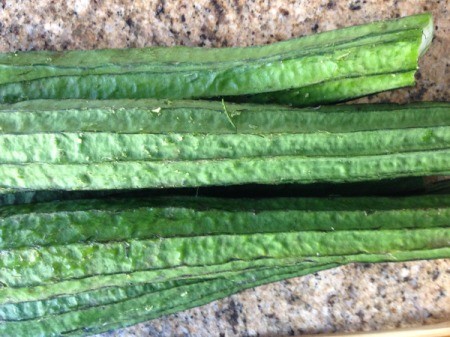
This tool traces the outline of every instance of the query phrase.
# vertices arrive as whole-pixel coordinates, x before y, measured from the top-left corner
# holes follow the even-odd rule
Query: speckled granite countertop
[[[239,0],[186,1],[76,0],[63,1],[47,0],[16,1],[0,0],[0,51],[51,49],[51,50],[135,47],[154,45],[240,46],[267,43],[359,23],[429,11],[435,16],[435,38],[431,48],[422,60],[416,86],[368,97],[359,101],[383,101],[402,102],[422,100],[448,100],[450,96],[450,26],[448,1],[354,0],[243,1]],[[283,336],[340,331],[370,330],[420,325],[450,319],[450,259],[443,260],[371,265],[350,265],[304,277],[259,287],[201,307],[102,335],[109,336]]]

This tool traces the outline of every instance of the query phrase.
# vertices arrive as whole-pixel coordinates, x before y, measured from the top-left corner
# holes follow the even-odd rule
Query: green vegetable
[[[188,237],[218,235],[251,234],[257,231],[261,233],[280,233],[292,231],[311,231],[391,229],[407,229],[433,226],[438,227],[446,226],[447,220],[445,216],[450,217],[450,199],[430,195],[395,199],[394,204],[391,197],[344,197],[328,199],[316,198],[247,199],[243,200],[196,197],[126,198],[116,198],[85,200],[62,201],[29,205],[4,206],[0,208],[0,249],[6,250],[37,246],[44,247],[60,244],[63,250],[70,244],[97,242],[116,242],[126,240],[140,240],[160,238]],[[342,219],[342,223],[336,223],[336,215]]]
[[[438,248],[445,247],[450,239],[449,231],[441,228],[425,229],[420,228],[406,233],[402,230],[371,231],[361,230],[350,234],[345,231],[340,232],[320,233],[313,231],[307,231],[300,233],[284,233],[244,234],[236,235],[232,234],[201,237],[183,237],[139,240],[132,239],[121,242],[80,244],[66,244],[62,246],[41,247],[38,251],[34,248],[25,248],[3,251],[0,263],[0,277],[3,284],[13,287],[37,285],[52,281],[60,281],[106,274],[128,273],[136,271],[174,267],[193,267],[225,264],[233,260],[251,261],[262,257],[270,259],[296,258],[303,259],[313,258],[318,252],[322,256],[350,255],[367,253],[376,254],[386,254],[395,242],[404,241],[399,247],[404,250],[427,249],[431,239]],[[342,246],[342,242],[350,240],[355,241],[350,247]],[[298,245],[298,242],[308,242],[308,246]],[[371,242],[362,244],[365,239]],[[80,261],[84,262],[81,266]]]
[[[167,102],[151,100],[83,101],[76,100],[54,101],[46,100],[0,106],[0,124],[3,130],[0,136],[0,177],[0,188],[34,190],[106,190],[171,187],[190,187],[258,183],[266,184],[330,182],[351,182],[450,173],[450,103],[426,103],[406,105],[355,105],[299,109],[247,104],[227,104],[216,102],[188,101]]]
[[[216,278],[208,280],[186,280],[153,284],[147,284],[141,287],[128,287],[106,290],[112,302],[102,305],[93,305],[98,298],[91,298],[88,306],[65,312],[56,313],[35,319],[17,320],[5,320],[0,326],[0,332],[8,335],[21,336],[29,336],[29,332],[33,330],[33,336],[84,336],[105,331],[112,329],[129,325],[201,305],[251,287],[292,277],[304,275],[333,267],[337,265],[316,265],[310,264],[310,266],[296,266],[257,270],[237,274],[231,278]],[[13,313],[21,309],[29,310],[35,304],[37,308],[43,308],[44,302],[38,302],[25,308],[9,308]],[[67,303],[74,303],[77,299],[71,297],[67,299]],[[92,293],[85,295],[88,299]],[[99,298],[100,301],[105,298]]]
[[[95,99],[130,98],[164,98],[177,99],[258,94],[264,92],[276,92],[288,90],[288,94],[281,99],[285,103],[290,103],[290,95],[294,96],[292,103],[299,105],[316,104],[320,102],[341,101],[375,92],[414,84],[414,74],[418,66],[418,59],[428,48],[434,32],[431,14],[421,14],[403,18],[360,25],[268,45],[253,47],[231,48],[156,47],[136,49],[51,52],[47,51],[20,52],[0,54],[0,102],[14,102],[31,99],[63,99],[72,98]]]
[[[31,330],[35,336],[85,335],[135,323],[209,302],[252,286],[353,262],[401,261],[450,257],[450,194],[394,197],[223,199],[200,197],[152,197],[54,201],[45,203],[0,206],[0,283],[0,335],[27,336]]]
[[[358,77],[353,77],[325,82],[288,90],[236,97],[229,97],[229,99],[238,102],[249,102],[261,104],[271,103],[286,104],[299,107],[333,103],[347,100],[350,98],[356,98],[379,92],[386,91],[414,84],[413,80],[416,71],[407,71],[403,72],[365,76],[364,78]]]
[[[186,285],[203,282],[212,281],[219,279],[230,279],[236,281],[236,278],[243,274],[251,274],[258,280],[258,275],[270,272],[275,275],[281,270],[289,269],[298,273],[302,271],[306,273],[309,269],[335,265],[322,265],[311,262],[303,262],[301,263],[293,264],[283,267],[260,267],[250,268],[223,273],[219,273],[200,275],[193,277],[181,279],[161,281],[124,284],[120,286],[112,284],[87,290],[80,291],[73,293],[65,293],[57,296],[45,297],[41,295],[41,299],[37,299],[18,302],[11,301],[0,305],[0,319],[7,321],[22,321],[50,315],[54,315],[72,311],[114,303],[150,294],[154,294],[181,285]]]

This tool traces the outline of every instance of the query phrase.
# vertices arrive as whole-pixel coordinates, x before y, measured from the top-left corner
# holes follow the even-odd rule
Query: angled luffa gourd
[[[232,199],[197,197],[165,197],[115,198],[57,201],[46,203],[0,206],[0,213],[0,268],[0,335],[5,336],[29,336],[31,330],[35,336],[83,336],[142,321],[202,304],[252,286],[353,262],[401,261],[450,257],[450,195],[442,194],[404,197],[279,198],[257,199]]]
[[[426,13],[397,19],[370,23],[261,46],[232,48],[164,47],[78,51],[47,51],[15,52],[0,54],[0,102],[13,102],[32,99],[68,99],[72,98],[93,99],[141,98],[180,99],[251,95],[245,99],[260,101],[272,101],[300,106],[347,100],[352,98],[414,84],[414,75],[418,66],[418,59],[426,50],[431,42],[433,34],[432,16]]]
[[[0,177],[0,188],[30,190],[100,190],[237,185],[250,183],[267,184],[330,182],[352,182],[450,173],[450,103],[437,103],[325,106],[318,108],[293,108],[270,105],[239,104],[199,101],[129,100],[88,101],[80,100],[41,100],[0,105]]]

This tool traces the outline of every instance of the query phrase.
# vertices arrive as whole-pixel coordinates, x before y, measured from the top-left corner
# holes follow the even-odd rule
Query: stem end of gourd
[[[433,18],[431,14],[427,15],[428,21],[427,25],[423,28],[422,35],[422,41],[420,46],[419,47],[419,55],[420,57],[424,55],[428,49],[431,44],[433,38],[434,32]]]

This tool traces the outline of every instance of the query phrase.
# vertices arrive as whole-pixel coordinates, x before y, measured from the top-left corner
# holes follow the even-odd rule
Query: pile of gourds
[[[427,185],[425,177],[450,174],[450,103],[426,102],[408,104],[324,105],[413,84],[419,57],[424,54],[432,40],[433,22],[429,13],[387,21],[370,23],[263,46],[236,48],[155,47],[139,49],[50,52],[0,53],[0,336],[84,336],[136,323],[200,305],[256,285],[307,274],[353,262],[401,261],[450,257],[450,195],[446,183]]]

